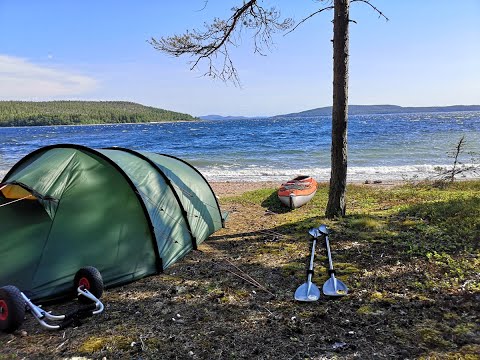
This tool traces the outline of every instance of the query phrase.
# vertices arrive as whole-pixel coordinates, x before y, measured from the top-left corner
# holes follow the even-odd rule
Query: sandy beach
[[[278,188],[282,182],[265,181],[255,182],[244,182],[240,181],[224,182],[219,182],[212,181],[210,184],[216,195],[218,198],[240,195],[248,191],[266,188]],[[360,181],[356,182],[349,182],[349,184],[362,185],[372,187],[385,188],[389,188],[401,185],[405,183],[404,181],[395,181],[390,181],[375,182],[371,181],[368,184]],[[318,185],[323,185],[328,186],[328,181],[320,181]]]
[[[276,188],[281,184],[277,182],[247,182],[237,181],[235,182],[210,182],[210,184],[215,193],[219,197],[225,197],[239,195],[243,194],[244,192],[251,191],[263,188]]]

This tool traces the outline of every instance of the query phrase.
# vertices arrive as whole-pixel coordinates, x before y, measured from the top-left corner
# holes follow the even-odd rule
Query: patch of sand
[[[215,194],[219,197],[224,197],[240,195],[248,191],[266,188],[277,188],[281,186],[281,182],[264,181],[262,182],[244,182],[240,181],[224,182],[213,182],[209,182]],[[361,185],[365,186],[381,188],[389,188],[401,185],[406,183],[403,181],[386,181],[384,182],[369,182],[368,184],[364,182],[351,182],[351,184]],[[328,185],[327,181],[322,183],[318,183],[321,185]]]

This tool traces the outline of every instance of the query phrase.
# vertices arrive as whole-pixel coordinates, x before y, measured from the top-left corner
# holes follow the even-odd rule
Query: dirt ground
[[[29,313],[21,329],[12,334],[0,334],[0,359],[243,359],[411,359],[423,357],[450,358],[447,349],[456,348],[455,359],[480,349],[477,330],[465,329],[451,332],[451,339],[438,335],[442,328],[463,318],[465,324],[475,323],[478,318],[479,296],[468,292],[456,291],[452,293],[430,292],[425,296],[410,296],[412,279],[421,278],[423,267],[429,265],[421,262],[404,262],[387,248],[379,248],[375,253],[366,251],[354,240],[331,238],[334,261],[356,264],[342,267],[339,275],[350,288],[348,296],[331,300],[322,295],[319,301],[308,303],[296,302],[293,297],[296,288],[304,282],[311,243],[307,234],[303,237],[293,236],[278,226],[278,214],[270,213],[260,205],[242,202],[229,202],[223,207],[231,212],[226,228],[219,231],[201,245],[197,251],[192,252],[163,273],[120,287],[106,290],[102,299],[106,307],[104,313],[61,331],[48,331],[41,328]],[[245,183],[241,187],[231,183],[212,184],[221,202],[226,196],[252,189],[277,184]],[[325,249],[318,245],[313,282],[320,287],[327,278],[325,268]],[[76,305],[70,302],[47,306],[57,314]]]

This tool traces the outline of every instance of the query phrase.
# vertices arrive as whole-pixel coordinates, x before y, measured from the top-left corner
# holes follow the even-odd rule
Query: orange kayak
[[[292,209],[294,209],[302,206],[312,199],[316,192],[317,188],[317,183],[312,177],[308,176],[299,176],[281,185],[278,191],[278,197],[281,202]]]

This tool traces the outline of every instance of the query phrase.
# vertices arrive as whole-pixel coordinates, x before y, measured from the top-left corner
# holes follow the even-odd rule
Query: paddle
[[[329,263],[329,268],[328,272],[331,278],[324,283],[323,288],[323,293],[328,296],[338,296],[336,297],[347,295],[348,289],[346,285],[340,280],[335,277],[335,272],[333,266],[333,262],[332,260],[328,237],[329,231],[325,225],[321,225],[318,230],[325,238],[325,242],[327,250]]]
[[[314,229],[309,230],[310,235],[314,238],[313,241],[309,268],[307,272],[307,282],[298,287],[296,291],[294,296],[296,301],[310,302],[317,301],[320,297],[320,291],[316,285],[312,281],[314,261],[314,255],[317,237],[321,235],[320,234],[319,230],[314,228]]]

